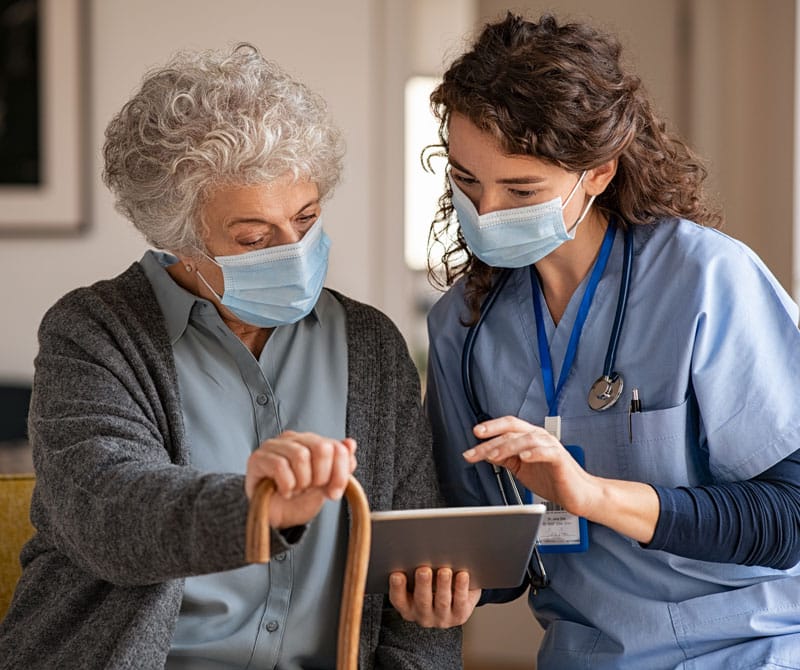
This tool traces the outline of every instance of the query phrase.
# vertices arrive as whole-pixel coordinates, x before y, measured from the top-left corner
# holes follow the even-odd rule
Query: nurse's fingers
[[[488,420],[475,425],[472,432],[480,439],[486,439],[509,432],[536,432],[540,431],[547,432],[544,428],[537,426],[512,415],[506,416]]]
[[[563,447],[559,441],[546,430],[515,433],[506,433],[483,442],[464,452],[463,457],[469,462],[473,463],[485,460],[495,464],[503,462],[512,457],[517,457],[526,462],[547,461],[560,457]]]

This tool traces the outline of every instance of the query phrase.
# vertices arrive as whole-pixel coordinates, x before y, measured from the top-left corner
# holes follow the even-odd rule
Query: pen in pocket
[[[641,412],[641,402],[639,396],[639,391],[635,386],[632,390],[632,394],[629,411],[629,442],[633,442],[632,427],[632,414],[635,413]]]

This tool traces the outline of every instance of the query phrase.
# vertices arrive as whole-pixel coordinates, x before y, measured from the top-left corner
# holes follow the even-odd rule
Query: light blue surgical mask
[[[310,313],[319,298],[327,273],[330,240],[322,228],[319,218],[298,242],[256,250],[238,255],[207,257],[222,269],[224,284],[223,296],[216,294],[201,273],[197,273],[203,282],[233,314],[244,322],[260,327],[270,328],[297,322]]]
[[[489,266],[504,268],[518,268],[534,264],[552,252],[564,242],[573,238],[578,225],[585,217],[594,200],[592,196],[577,221],[567,230],[563,217],[563,210],[575,194],[585,175],[585,170],[563,203],[560,196],[544,203],[510,209],[494,211],[480,216],[472,202],[449,176],[452,192],[452,203],[465,239],[472,253]]]

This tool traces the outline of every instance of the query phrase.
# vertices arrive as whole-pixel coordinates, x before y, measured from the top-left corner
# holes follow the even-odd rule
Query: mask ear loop
[[[590,197],[589,201],[581,214],[574,224],[567,230],[567,234],[571,234],[584,219],[588,213],[588,212],[596,197],[596,194]],[[588,171],[584,170],[562,206],[562,211],[568,205],[584,178],[587,172]]]
[[[223,298],[222,295],[218,294],[211,286],[208,281],[207,281],[199,270],[195,270],[198,277],[204,284],[208,289],[221,303]]]
[[[223,298],[223,296],[217,293],[211,286],[199,269],[194,269],[198,277],[208,289],[221,303]],[[197,249],[205,258],[219,267],[223,267],[213,258],[200,249]],[[191,266],[187,264],[185,267],[188,273],[192,271]]]
[[[591,196],[583,212],[577,220],[573,225],[567,232],[570,233],[576,229],[578,225],[582,222],[588,213],[589,210],[592,205],[593,201],[595,200],[596,196]]]

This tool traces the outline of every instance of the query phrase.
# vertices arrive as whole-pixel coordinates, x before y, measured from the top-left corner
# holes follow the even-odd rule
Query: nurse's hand
[[[560,505],[569,512],[582,516],[592,499],[590,495],[593,488],[593,479],[577,462],[554,436],[542,427],[531,424],[514,416],[507,416],[482,422],[474,427],[474,435],[484,441],[464,453],[464,459],[473,463],[483,460],[505,467],[529,489],[546,499]]]
[[[606,526],[639,542],[647,543],[652,539],[660,510],[659,499],[653,488],[644,483],[602,478],[586,472],[555,437],[542,427],[533,425],[514,416],[505,416],[478,424],[473,429],[476,437],[484,441],[464,453],[464,458],[471,463],[486,461],[506,468],[529,489],[576,515]]]
[[[469,590],[469,576],[467,572],[457,572],[454,579],[451,569],[442,568],[438,570],[436,576],[436,587],[434,592],[432,568],[422,567],[415,571],[413,592],[407,591],[407,582],[405,574],[401,572],[392,573],[390,577],[390,601],[406,621],[414,622],[423,627],[447,628],[462,625],[472,613],[481,595],[481,589]]]
[[[317,515],[326,499],[339,500],[344,493],[350,475],[356,468],[355,452],[357,443],[352,439],[337,440],[310,433],[301,433],[286,431],[276,437],[265,441],[249,456],[245,477],[245,493],[250,500],[258,482],[266,477],[275,481],[276,491],[269,506],[269,523],[271,527],[280,529],[305,524]]]

